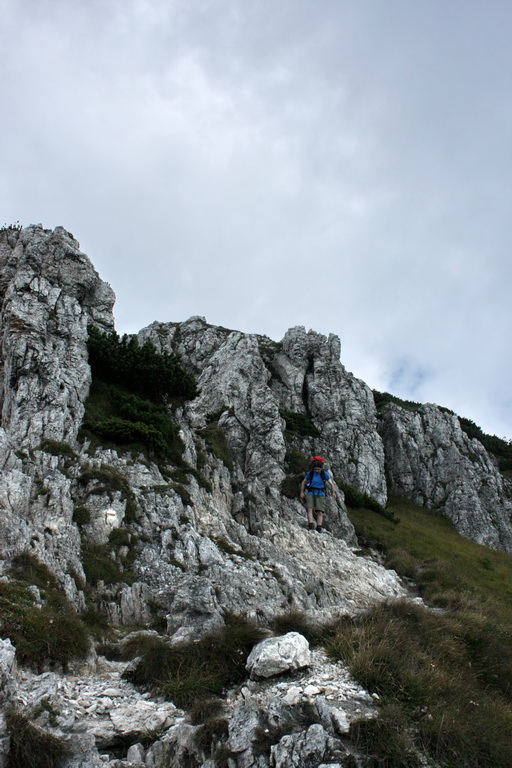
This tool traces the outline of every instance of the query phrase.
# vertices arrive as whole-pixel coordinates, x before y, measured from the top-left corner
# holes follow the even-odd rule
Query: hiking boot
[[[319,533],[325,532],[326,529],[322,525],[318,525],[316,529]]]
[[[317,530],[317,527],[315,523],[308,523],[308,529],[312,531]]]

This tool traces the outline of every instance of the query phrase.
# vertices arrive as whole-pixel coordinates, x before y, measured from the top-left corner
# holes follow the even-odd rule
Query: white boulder
[[[247,660],[246,669],[250,672],[251,676],[267,678],[294,669],[304,668],[311,663],[311,655],[307,639],[302,635],[296,632],[290,632],[285,635],[266,639],[257,644],[252,650]]]

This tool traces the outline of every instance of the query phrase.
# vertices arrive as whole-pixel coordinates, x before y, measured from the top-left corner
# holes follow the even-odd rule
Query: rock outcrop
[[[478,440],[469,438],[462,430],[458,418],[433,405],[424,405],[415,412],[391,403],[385,409],[380,430],[386,452],[386,471],[389,487],[422,506],[439,510],[453,522],[457,530],[465,537],[490,547],[512,553],[512,484],[503,477],[492,458]]]

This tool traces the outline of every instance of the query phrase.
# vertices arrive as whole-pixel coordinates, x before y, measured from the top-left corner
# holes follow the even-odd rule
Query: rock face
[[[140,340],[151,340],[160,351],[176,351],[197,374],[201,395],[190,405],[189,418],[195,429],[204,427],[207,415],[224,409],[221,423],[239,465],[250,483],[281,484],[287,448],[296,447],[306,456],[325,455],[334,474],[382,503],[386,501],[383,446],[377,430],[376,412],[371,390],[344,369],[339,360],[341,343],[334,335],[327,337],[300,327],[289,330],[280,344],[267,338],[209,326],[203,317],[195,317],[182,324],[154,323],[139,333]],[[310,417],[317,434],[286,443],[283,433],[285,425],[281,415],[283,411]]]
[[[312,454],[325,455],[335,479],[385,504],[388,486],[424,505],[442,509],[465,536],[512,553],[511,489],[481,444],[464,436],[456,419],[429,405],[415,414],[391,405],[379,419],[371,390],[340,365],[340,340],[300,328],[290,329],[281,342],[209,325],[198,316],[183,323],[154,323],[138,333],[140,342],[151,341],[159,351],[175,352],[198,380],[200,395],[172,411],[184,446],[182,465],[163,467],[144,458],[77,440],[91,383],[87,346],[87,325],[112,331],[114,295],[68,232],[37,227],[0,231],[0,585],[10,582],[9,566],[15,556],[27,550],[48,566],[73,608],[83,611],[92,594],[108,623],[122,627],[148,626],[158,613],[159,629],[171,644],[194,639],[223,625],[226,612],[243,614],[267,628],[274,616],[296,610],[319,622],[407,594],[396,574],[359,553],[342,492],[327,501],[327,534],[307,531],[305,511],[298,498],[298,484]],[[14,646],[0,636],[0,708],[15,707],[68,743],[66,768],[84,768],[104,764],[158,768],[217,768],[216,760],[201,747],[200,731],[175,706],[136,691],[120,675],[127,663],[109,662],[93,653],[70,680],[54,669],[39,675],[16,667]],[[347,756],[346,736],[351,718],[375,714],[369,692],[361,691],[340,665],[333,665],[318,651],[297,647],[291,654],[288,640],[272,653],[274,667],[252,658],[253,675],[269,675],[266,683],[250,680],[227,696],[225,729],[230,752],[229,768],[340,765]],[[85,586],[84,557],[107,555],[117,574]],[[0,768],[8,760],[9,736],[4,715],[0,716]],[[309,664],[298,678],[270,682],[273,675]],[[46,600],[34,584],[29,589],[39,610]],[[264,755],[259,750],[269,733],[273,740]]]
[[[46,439],[71,441],[75,438],[83,416],[83,405],[91,381],[85,345],[88,324],[92,323],[104,330],[111,330],[114,326],[112,311],[115,297],[110,287],[99,278],[88,258],[80,252],[78,242],[60,226],[53,234],[38,227],[28,227],[20,232],[4,232],[0,241],[1,370],[0,375],[1,426],[12,438],[18,449],[34,447]]]
[[[393,404],[386,406],[382,422],[381,431],[386,453],[386,470],[389,486],[420,505],[440,510],[448,517],[463,536],[490,547],[512,553],[512,484],[506,481],[497,469],[496,464],[478,440],[469,438],[462,430],[457,417],[442,411],[434,405],[424,405],[415,413]]]

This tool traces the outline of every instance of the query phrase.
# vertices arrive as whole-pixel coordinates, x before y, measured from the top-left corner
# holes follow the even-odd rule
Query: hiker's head
[[[323,466],[322,462],[318,461],[314,461],[313,463],[313,467],[315,471],[316,470],[320,471],[323,467]]]

